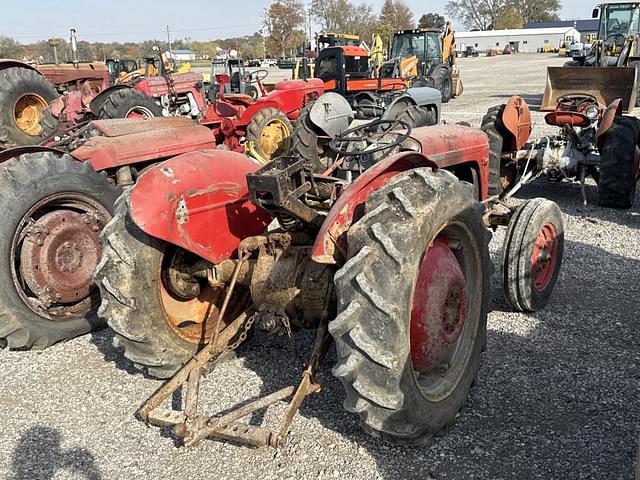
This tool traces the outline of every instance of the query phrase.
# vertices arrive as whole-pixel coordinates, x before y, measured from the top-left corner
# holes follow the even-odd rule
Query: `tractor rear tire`
[[[397,121],[401,121],[409,125],[412,129],[427,126],[431,126],[437,124],[437,119],[435,113],[417,105],[410,105],[400,114],[396,118]]]
[[[102,302],[97,314],[106,320],[115,333],[113,344],[124,351],[124,356],[132,362],[136,368],[155,378],[170,378],[210,340],[211,332],[206,331],[206,320],[220,296],[209,295],[211,291],[204,291],[202,296],[195,299],[180,299],[168,293],[162,277],[168,259],[175,248],[162,241],[149,236],[137,227],[130,217],[128,207],[130,192],[126,192],[116,201],[114,218],[104,229],[101,235],[103,250],[102,259],[96,270],[95,278],[101,294]],[[245,306],[234,299],[228,310],[230,316],[236,315],[238,308]],[[173,314],[173,323],[168,317]]]
[[[339,314],[329,325],[329,330],[336,342],[338,361],[332,373],[342,381],[346,392],[345,409],[360,416],[361,424],[367,433],[401,444],[426,444],[432,435],[450,426],[463,406],[478,372],[485,341],[491,267],[488,248],[490,234],[482,223],[482,208],[474,198],[474,187],[444,170],[433,171],[423,168],[400,174],[368,199],[361,218],[354,223],[347,234],[347,261],[334,275]],[[431,351],[446,352],[447,357],[426,365],[432,369],[427,374],[417,362]],[[452,288],[454,272],[440,266],[440,261],[455,263],[458,274],[456,288]],[[436,242],[446,254],[426,260]],[[436,280],[425,283],[431,288],[421,287],[424,273]],[[426,327],[436,328],[432,335],[424,335]],[[446,329],[451,339],[441,340]],[[427,338],[436,342],[439,348],[428,342]]]
[[[489,183],[488,187],[490,196],[500,195],[504,190],[508,190],[514,185],[516,177],[515,172],[508,172],[504,171],[502,156],[504,149],[504,144],[505,138],[508,134],[502,122],[502,115],[505,109],[505,105],[491,107],[482,119],[481,130],[488,136],[489,142]]]
[[[98,118],[103,119],[134,118],[150,118],[162,116],[162,109],[152,97],[147,96],[140,92],[131,88],[115,90],[103,99],[99,109]]]
[[[288,155],[291,149],[292,141],[291,137],[294,131],[292,123],[283,112],[275,108],[264,108],[256,113],[248,125],[245,140],[247,142],[253,142],[254,148],[258,155],[265,161],[269,161],[280,156]]]
[[[96,315],[98,304],[97,289],[91,286],[95,267],[100,258],[101,249],[97,232],[110,220],[118,190],[107,182],[106,174],[94,172],[89,163],[78,161],[67,155],[57,155],[50,152],[28,153],[7,161],[0,166],[0,201],[5,208],[0,210],[0,259],[0,286],[0,338],[12,349],[43,349],[55,343],[73,338],[103,326]]]
[[[438,68],[433,75],[433,79],[436,90],[437,89],[441,92],[442,96],[442,103],[448,103],[453,97],[453,81],[452,77],[451,72],[448,68]]]
[[[59,96],[54,86],[41,74],[30,69],[19,67],[13,67],[0,71],[0,121],[0,149],[15,146],[35,145],[40,143],[52,134],[58,124],[58,120],[52,115],[47,107]],[[29,130],[25,131],[26,124],[21,128],[16,119],[18,105],[22,105],[35,115],[39,115],[40,119],[29,125]]]
[[[613,124],[606,133],[600,159],[600,176],[598,184],[599,204],[603,207],[622,209],[629,209],[633,205],[635,198],[638,169],[638,164],[635,160],[636,149],[640,141],[640,120],[634,117],[622,116],[616,118]]]
[[[564,224],[561,211],[556,203],[542,198],[535,198],[520,205],[511,218],[505,237],[503,249],[503,285],[506,299],[517,312],[535,312],[545,307],[553,292],[561,266],[564,248]]]

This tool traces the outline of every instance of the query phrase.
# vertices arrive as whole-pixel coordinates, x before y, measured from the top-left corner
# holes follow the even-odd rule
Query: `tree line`
[[[385,0],[380,11],[376,12],[371,4],[364,2],[359,3],[349,0],[312,0],[308,9],[301,0],[275,0],[263,11],[264,29],[248,36],[197,42],[188,37],[173,40],[173,49],[191,49],[199,59],[214,58],[221,51],[237,50],[243,58],[253,58],[291,56],[308,47],[317,25],[323,31],[356,34],[369,43],[374,34],[379,34],[386,41],[394,31],[415,28],[443,28],[446,19],[438,13],[425,13],[416,22],[412,11],[403,0]],[[559,19],[560,4],[559,0],[449,0],[446,6],[446,14],[459,20],[468,28],[480,30],[510,28],[520,28],[527,22],[547,21]],[[132,58],[139,59],[154,56],[153,46],[167,47],[166,40],[148,40],[140,42],[89,42],[79,39],[78,44],[79,60],[84,61],[99,61],[108,58]],[[24,45],[9,37],[0,36],[0,58],[13,58],[49,62],[54,60],[53,49],[46,40]],[[57,49],[59,61],[72,60],[68,41],[62,40]]]

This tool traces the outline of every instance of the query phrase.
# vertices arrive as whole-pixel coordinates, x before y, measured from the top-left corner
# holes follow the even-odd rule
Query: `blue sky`
[[[69,28],[75,27],[80,38],[92,41],[135,41],[155,38],[166,39],[165,25],[169,24],[175,38],[189,36],[194,39],[203,40],[250,34],[261,28],[262,14],[270,2],[266,0],[215,1],[211,0],[109,0],[98,2],[93,1],[45,0],[11,1],[5,0],[0,7],[0,35],[16,37],[22,44],[55,36],[67,38]],[[589,18],[593,6],[598,1],[572,0],[563,0],[562,18]],[[431,11],[443,13],[446,0],[405,0],[417,18],[423,13]],[[369,0],[378,11],[384,0]]]

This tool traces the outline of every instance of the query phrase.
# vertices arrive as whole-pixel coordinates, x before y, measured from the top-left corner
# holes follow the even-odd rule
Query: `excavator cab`
[[[434,66],[442,64],[442,31],[435,29],[416,29],[401,31],[394,34],[391,46],[390,59],[398,59],[395,63],[399,71],[394,73],[402,74],[402,70],[407,70],[407,67],[410,62],[416,63],[414,76],[427,76]]]

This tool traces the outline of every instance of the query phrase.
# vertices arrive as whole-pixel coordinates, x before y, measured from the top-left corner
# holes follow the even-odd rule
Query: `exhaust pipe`
[[[76,35],[76,31],[74,28],[70,29],[70,39],[72,54],[72,60],[75,67],[77,68],[79,63],[78,56],[77,42]]]

